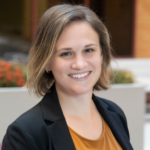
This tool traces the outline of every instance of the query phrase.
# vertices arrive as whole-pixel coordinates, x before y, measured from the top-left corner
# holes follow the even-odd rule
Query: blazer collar
[[[44,119],[48,121],[55,122],[61,119],[65,119],[60,105],[57,94],[55,87],[55,84],[52,84],[54,85],[50,88],[48,94],[47,92],[41,102],[42,109],[43,111]]]
[[[51,92],[46,93],[41,102],[42,109],[43,111],[44,119],[48,121],[54,122],[61,119],[65,119],[60,105],[57,94],[55,86],[55,84],[53,84],[53,85],[50,89],[49,91]],[[95,104],[98,104],[99,102],[94,94],[93,93],[92,98]],[[101,100],[101,104],[104,109],[108,109],[108,105],[102,101]]]
[[[51,91],[46,94],[45,95],[41,102],[41,106],[43,113],[44,120],[47,121],[51,122],[51,125],[47,127],[49,135],[49,143],[51,143],[54,148],[54,150],[76,150],[70,134],[67,124],[62,111],[58,98],[57,93],[55,87],[54,83],[50,90]]]
[[[70,134],[67,124],[60,105],[55,87],[55,85],[54,83],[50,90],[51,91],[46,94],[45,95],[41,102],[41,107],[43,112],[43,116],[45,121],[49,121],[52,123],[49,127],[48,125],[48,130],[51,141],[55,150],[75,150],[75,147]],[[106,122],[109,126],[116,139],[124,150],[133,150],[133,149],[130,143],[127,135],[124,129],[124,127],[118,115],[115,113],[111,111],[109,111],[109,105],[104,102],[104,101],[100,99],[98,100],[96,96],[93,93],[92,98],[98,110]]]
[[[110,128],[112,132],[116,139],[123,149],[124,150],[133,150],[133,149],[129,140],[129,138],[127,134],[127,131],[125,129],[124,124],[123,124],[119,115],[119,114],[114,113],[113,111],[109,110],[109,106],[100,99],[98,100],[96,96],[93,93],[93,100],[97,108],[101,115],[104,119]]]

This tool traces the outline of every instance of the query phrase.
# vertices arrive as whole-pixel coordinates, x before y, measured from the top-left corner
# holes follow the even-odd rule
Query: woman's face
[[[92,92],[93,88],[93,87],[99,78],[100,77],[101,69],[101,65],[102,59],[101,50],[99,42],[99,37],[97,33],[95,31],[88,23],[84,22],[76,22],[69,24],[63,31],[59,38],[57,43],[56,44],[56,49],[52,59],[50,63],[49,70],[51,70],[54,76],[57,90],[58,93],[60,91],[67,94],[76,95],[84,94],[88,92]]]

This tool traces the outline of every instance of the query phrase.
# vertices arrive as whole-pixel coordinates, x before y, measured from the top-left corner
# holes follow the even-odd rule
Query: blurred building
[[[64,2],[72,3],[77,4],[81,4],[85,5],[95,11],[96,14],[100,17],[107,27],[111,36],[112,45],[116,55],[116,57],[133,58],[150,58],[150,19],[149,21],[150,15],[150,0],[65,0],[67,1],[61,0],[15,0],[11,1],[7,0],[4,1],[0,0],[0,36],[9,37],[19,38],[25,41],[31,42],[34,36],[39,20],[45,11],[49,8],[57,4]],[[1,45],[1,40],[0,43]]]

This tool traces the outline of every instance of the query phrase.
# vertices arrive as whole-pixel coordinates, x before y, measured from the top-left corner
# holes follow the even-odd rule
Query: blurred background
[[[81,4],[85,5],[93,10],[100,18],[104,22],[108,29],[111,35],[112,39],[112,45],[115,51],[116,57],[131,58],[150,58],[150,53],[149,49],[150,41],[149,43],[150,30],[149,26],[150,26],[149,16],[150,12],[149,7],[150,3],[146,0],[85,0],[66,0],[67,3]],[[7,52],[18,53],[19,55],[18,57],[26,58],[29,50],[30,44],[34,36],[35,31],[39,21],[44,12],[49,8],[54,5],[59,4],[66,1],[58,0],[12,0],[14,1],[7,0],[3,1],[1,0],[0,3],[0,56],[5,59],[9,59],[6,57],[10,57],[12,59]],[[22,60],[25,61],[26,59]]]
[[[20,82],[26,82],[26,65],[28,61],[28,53],[39,21],[44,12],[49,8],[55,5],[63,3],[81,4],[92,9],[99,17],[104,23],[108,29],[111,36],[111,41],[114,52],[115,61],[112,61],[112,65],[115,73],[120,76],[115,80],[115,83],[141,83],[144,87],[145,97],[144,101],[145,105],[144,112],[144,138],[145,150],[150,150],[150,130],[150,8],[150,0],[65,0],[12,0],[14,1],[6,0],[0,0],[0,87],[24,86]],[[14,67],[20,68],[20,74],[22,74],[22,79],[20,76],[19,83],[6,83],[5,79],[2,84],[3,78],[1,76],[4,71],[4,68],[9,68]],[[10,66],[13,64],[15,66]],[[149,148],[145,148],[149,146]]]

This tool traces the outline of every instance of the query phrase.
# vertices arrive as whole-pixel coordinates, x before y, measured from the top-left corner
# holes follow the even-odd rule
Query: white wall
[[[31,96],[28,94],[27,89],[23,88],[0,88],[0,142],[1,144],[4,135],[5,135],[7,127],[11,123],[18,117],[23,113],[32,107],[40,101],[38,98]]]
[[[125,85],[116,85],[112,86],[108,91],[95,92],[95,94],[101,97],[106,98],[115,102],[122,108],[126,115],[128,122],[129,130],[130,132],[131,142],[135,150],[142,150],[143,148],[143,130],[144,122],[145,102],[145,96],[144,87],[138,84],[129,84]],[[36,97],[30,96],[25,88],[0,88],[0,142],[2,142],[3,137],[9,124],[12,122],[19,116],[24,112],[32,107],[40,101],[40,99]]]

